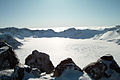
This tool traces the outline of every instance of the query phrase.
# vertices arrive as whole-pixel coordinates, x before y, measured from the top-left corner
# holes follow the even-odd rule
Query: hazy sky
[[[0,27],[16,26],[17,27],[40,27],[63,26],[101,26],[107,25],[108,26],[113,25],[120,24],[120,0],[0,0]]]

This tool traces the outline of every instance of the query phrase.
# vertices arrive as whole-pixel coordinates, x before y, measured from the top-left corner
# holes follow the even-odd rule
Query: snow
[[[10,48],[7,46],[3,46],[5,47],[1,47],[0,50],[0,54],[8,50]]]
[[[102,30],[106,28],[113,28],[115,26],[68,26],[64,27],[60,26],[61,27],[50,27],[52,28],[48,27],[39,28],[35,27],[37,28],[32,27],[28,29],[33,30],[45,30],[52,29],[56,32],[60,32],[66,30],[70,28],[71,28],[75,27],[73,28],[84,30],[85,29],[98,30]]]
[[[105,40],[105,41],[117,43],[119,46],[120,44],[120,26],[116,26],[116,27],[105,29],[103,30],[106,32],[95,35],[92,39],[97,40]]]
[[[11,76],[13,71],[15,70],[11,69],[6,69],[8,70],[4,70],[0,71],[0,78],[3,76]]]
[[[13,49],[17,49],[19,45],[20,46],[23,44],[19,42],[15,39],[14,38],[14,37],[7,33],[1,33],[0,36],[0,40],[7,42],[8,45],[12,46]]]
[[[99,37],[100,40],[111,40],[116,39],[120,39],[120,34],[118,33],[116,32],[118,31],[109,31],[100,36]]]
[[[84,72],[84,74],[78,78],[80,79],[78,80],[92,80],[88,75],[88,74]]]
[[[78,70],[66,69],[61,76],[55,79],[56,80],[78,80],[81,75],[82,77],[82,73],[79,71]]]
[[[61,62],[59,61],[61,61],[69,57],[71,57],[76,64],[81,68],[82,68],[88,64],[95,61],[102,56],[106,54],[110,54],[113,55],[118,64],[120,65],[120,59],[119,61],[120,55],[119,57],[120,50],[120,46],[117,45],[117,44],[109,42],[99,40],[85,39],[86,40],[81,39],[77,39],[61,38],[26,38],[24,42],[23,41],[23,46],[21,46],[21,49],[19,49],[15,50],[15,51],[18,56],[19,59],[20,57],[20,62],[24,64],[25,59],[28,55],[32,53],[32,51],[36,49],[37,50],[43,52],[44,52],[50,55],[50,58],[53,63],[55,66]]]
[[[72,58],[75,63],[81,68],[82,68],[89,64],[89,63],[97,61],[100,57],[106,54],[112,54],[116,62],[120,65],[120,59],[119,61],[120,55],[119,56],[120,51],[120,27],[118,26],[119,27],[114,27],[106,29],[94,29],[94,30],[86,28],[85,29],[75,28],[70,27],[70,29],[66,28],[54,28],[50,29],[46,28],[42,30],[31,30],[24,28],[25,29],[10,28],[4,29],[0,31],[2,35],[3,34],[8,34],[13,37],[24,44],[21,47],[20,45],[20,49],[16,49],[15,51],[22,64],[26,63],[25,62],[25,59],[28,55],[32,53],[33,50],[37,50],[41,52],[47,53],[50,57],[50,58],[53,63],[55,67],[63,60],[69,57]],[[91,80],[91,79],[85,72],[83,75],[79,75],[79,72],[74,70],[67,70],[58,78],[55,79],[58,80],[75,80],[74,78],[81,80]],[[39,78],[33,78],[35,79],[30,78],[29,80],[51,80],[55,78],[51,77],[51,74],[41,74],[41,77]],[[114,72],[114,74],[112,74],[112,76],[109,80],[114,80],[113,77],[116,78],[114,77],[118,78],[116,80],[120,78],[119,75]],[[106,79],[104,78],[100,80],[108,80]],[[54,31],[55,29],[56,31],[56,32]],[[6,31],[5,33],[3,32]],[[119,45],[117,45],[118,43]],[[108,73],[110,73],[109,71]],[[66,29],[68,30],[65,30]]]
[[[73,27],[68,27],[52,28],[43,28],[45,29],[41,28],[36,30],[36,29],[19,28],[10,27],[8,28],[2,28],[0,29],[0,33],[5,34],[9,34],[11,36],[16,38],[16,37],[20,39],[25,39],[23,38],[28,37],[40,38],[47,37],[47,38],[56,37],[68,38],[75,39],[91,39],[89,38],[103,40],[114,42],[118,44],[120,44],[120,29],[119,25],[114,27],[112,26],[111,28],[109,25],[109,28],[105,26],[103,27],[96,27],[98,28],[94,27],[95,28],[89,27],[90,28],[86,27],[77,27],[71,26]],[[56,31],[56,29],[61,29],[58,31]],[[101,29],[102,28],[104,29]]]

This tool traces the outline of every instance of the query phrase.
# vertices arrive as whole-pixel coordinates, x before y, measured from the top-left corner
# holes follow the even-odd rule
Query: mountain
[[[66,30],[59,32],[55,32],[55,31],[51,29],[45,30],[32,30],[25,28],[21,28],[21,29],[13,27],[6,28],[2,28],[1,27],[0,32],[2,35],[0,35],[2,40],[2,37],[4,41],[5,39],[8,43],[8,44],[12,45],[14,48],[18,48],[16,47],[21,45],[21,44],[17,42],[14,38],[24,39],[26,37],[40,38],[45,37],[49,37],[47,38],[54,37],[70,38],[75,39],[91,39],[89,38],[96,40],[105,40],[110,42],[114,42],[118,44],[119,46],[120,44],[120,26],[118,25],[112,28],[106,28],[102,30],[95,30],[87,29],[79,30],[81,29],[70,28]],[[14,44],[16,45],[14,47],[12,44],[16,43],[18,44]],[[6,40],[10,38],[11,39],[10,41]],[[10,42],[14,40],[15,41],[14,43]]]
[[[18,79],[19,80],[119,80],[120,78],[120,68],[116,61],[120,60],[119,59],[119,48],[118,47],[118,52],[117,54],[113,52],[118,58],[118,59],[114,59],[112,55],[106,55],[102,56],[97,60],[96,61],[89,64],[79,71],[75,66],[77,65],[69,59],[64,61],[61,61],[60,65],[58,64],[54,69],[55,72],[52,73],[51,74],[41,73],[43,70],[43,68],[39,70],[34,68],[28,67],[21,67],[17,66],[14,70],[1,70],[0,73],[0,80],[11,80],[11,78],[14,80]],[[0,40],[4,40],[5,41],[15,49],[22,45],[22,43],[18,42],[16,39],[16,38],[23,39],[27,37],[39,38],[46,37],[50,38],[53,37],[59,37],[77,39],[87,39],[102,40],[112,42],[114,42],[120,45],[120,26],[115,26],[117,27],[102,29],[104,30],[96,30],[86,29],[82,30],[74,28],[70,28],[66,30],[59,32],[55,32],[55,31],[51,29],[45,30],[31,30],[26,28],[22,28],[22,29],[11,27],[13,28],[1,28],[0,31]],[[84,44],[80,45],[73,46],[75,45],[67,45],[67,49],[66,50],[73,54],[72,57],[72,59],[74,54],[76,59],[78,57],[78,61],[79,59],[81,65],[82,63],[87,62],[87,60],[82,61],[81,57],[79,57],[80,56],[84,57],[82,58],[88,57],[90,62],[90,58],[89,56],[92,55],[96,57],[90,57],[92,58],[98,57],[98,55],[95,55],[93,54],[99,54],[99,55],[104,54],[106,54],[106,52],[111,52],[106,50],[107,48],[106,46],[102,47],[100,45],[104,45],[105,44],[98,43],[100,44],[94,44],[90,40],[86,41],[92,43],[88,45]],[[43,65],[45,61],[41,62],[39,61],[42,60],[39,56],[35,56],[33,57],[28,57],[32,60],[29,61],[32,67],[33,66]],[[41,43],[45,43],[40,41],[39,42],[35,41],[36,43],[34,48],[37,48],[36,44],[38,44],[38,42],[40,46],[44,48],[52,51],[54,52],[52,48],[51,48],[49,49],[48,49],[47,45],[48,43],[46,43],[45,48]],[[58,56],[60,56],[65,57],[62,54],[58,55],[60,53],[66,54],[64,51],[62,52],[59,51],[62,49],[55,49],[60,52],[57,52],[57,56],[53,55],[56,61],[58,58],[59,60]],[[29,49],[27,50],[21,49],[22,52],[20,52],[19,57],[21,54],[23,58],[24,57],[27,52],[28,54],[30,53],[26,51],[30,51]],[[61,75],[58,77],[52,76],[53,73],[55,73],[57,76],[60,71]],[[6,51],[6,47],[2,47],[0,50],[2,54],[5,49]],[[5,60],[9,58],[9,56],[6,57],[8,58],[5,58],[1,56],[1,58],[5,59]],[[112,49],[112,50],[116,48],[117,47],[111,48],[110,46],[109,50]],[[34,44],[30,43],[31,45],[27,47],[29,48]],[[87,50],[89,52],[91,52],[91,54],[87,54]],[[80,54],[76,54],[75,49],[78,53],[82,53]],[[51,40],[50,43],[51,41],[55,42],[54,40]],[[19,58],[23,60],[25,59],[21,58]],[[49,41],[48,39],[47,38],[47,42]],[[80,42],[83,43],[87,43],[85,42]],[[49,46],[52,47],[52,46],[50,44]],[[53,47],[54,48],[58,48],[57,47]],[[63,47],[65,46],[60,45]],[[75,44],[77,44],[76,41]],[[99,45],[100,46],[96,46],[97,45]],[[46,59],[47,58],[43,59],[46,60]],[[65,45],[67,44],[62,44]],[[82,50],[81,52],[79,51]],[[58,43],[60,42],[58,42],[56,41]]]
[[[120,26],[117,26],[113,28],[104,29],[105,33],[96,35],[93,37],[93,39],[98,40],[104,40],[110,42],[114,42],[118,44],[119,46],[120,44]]]

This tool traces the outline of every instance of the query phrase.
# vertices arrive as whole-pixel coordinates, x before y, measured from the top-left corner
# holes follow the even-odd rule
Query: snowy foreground
[[[84,40],[80,39],[58,38],[26,38],[23,42],[22,41],[23,45],[20,49],[15,50],[16,53],[20,59],[21,63],[25,64],[24,63],[25,59],[28,55],[32,53],[33,50],[37,50],[49,54],[52,61],[55,66],[61,62],[59,61],[61,61],[69,57],[72,58],[77,65],[82,68],[88,64],[94,61],[95,61],[102,56],[106,54],[110,54],[113,55],[118,64],[120,65],[120,59],[119,61],[120,55],[119,57],[120,50],[120,46],[114,43],[110,42],[103,41],[99,40],[86,39]]]
[[[108,42],[99,40],[87,39],[83,40],[81,39],[77,39],[61,38],[25,38],[23,42],[22,40],[23,46],[19,49],[15,50],[16,54],[17,52],[18,57],[20,60],[20,62],[24,64],[25,59],[28,55],[32,53],[32,51],[36,49],[37,50],[43,52],[44,52],[50,55],[50,58],[54,65],[55,66],[61,62],[59,61],[61,61],[69,57],[72,58],[75,63],[81,68],[85,67],[87,65],[92,62],[95,62],[97,59],[106,54],[110,54],[114,56],[115,59],[119,66],[120,64],[120,59],[119,61],[120,55],[119,57],[120,50],[120,46],[112,42]],[[51,75],[44,75],[38,79],[32,79],[35,80],[49,80],[53,78],[49,76]],[[73,74],[66,75],[68,74],[67,72],[64,74],[62,75],[65,76],[74,75],[73,79],[70,76],[70,80],[73,80],[74,80],[76,75],[78,75],[79,72],[75,72],[75,71],[71,73]],[[87,74],[84,74],[82,79],[82,77],[81,76],[81,80],[86,80],[90,80],[90,79]],[[67,79],[57,79],[60,80],[69,80]],[[85,79],[84,78],[85,75]],[[31,78],[30,80],[32,80]]]

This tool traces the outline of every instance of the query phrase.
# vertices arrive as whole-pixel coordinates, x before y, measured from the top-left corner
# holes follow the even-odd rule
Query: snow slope
[[[21,46],[21,49],[19,49],[15,50],[15,51],[20,59],[20,62],[24,64],[25,59],[28,55],[32,53],[32,51],[36,49],[36,50],[44,52],[50,55],[50,58],[53,63],[55,66],[61,62],[59,61],[61,61],[69,57],[71,57],[76,64],[81,68],[85,67],[87,65],[92,62],[95,62],[97,59],[106,54],[112,54],[119,65],[120,65],[120,59],[119,61],[120,55],[119,57],[120,50],[120,46],[117,45],[117,44],[100,40],[86,39],[77,39],[61,38],[25,38],[23,42],[23,46]],[[49,75],[51,74],[46,75],[46,73],[39,78],[29,79],[30,80],[48,80],[55,79]],[[56,78],[56,80],[74,80],[74,78],[73,79],[71,78],[67,75],[69,71],[68,72],[66,71],[60,78]],[[82,75],[84,76],[79,77],[79,75],[72,76],[72,77],[76,77],[80,79],[78,80],[91,80],[91,78],[86,74]],[[69,75],[77,74],[79,72],[77,72],[73,70]]]
[[[99,34],[94,36],[93,39],[96,40],[103,40],[111,42],[114,42],[118,44],[119,46],[120,44],[120,27],[119,26],[114,28],[109,29],[105,29],[108,30],[103,34]]]
[[[95,61],[100,57],[103,55],[108,54],[112,54],[115,58],[115,59],[118,63],[120,66],[120,59],[119,61],[120,55],[119,57],[120,49],[119,51],[120,47],[116,44],[112,43],[99,40],[85,39],[86,40],[78,39],[61,38],[26,38],[24,42],[23,41],[23,46],[21,46],[21,49],[19,49],[15,50],[22,63],[24,64],[24,61],[27,56],[32,53],[32,51],[36,49],[36,50],[47,53],[48,54],[49,54],[52,61],[55,66],[61,62],[59,61],[61,61],[67,58],[67,57],[71,57],[78,66],[82,68],[91,62]],[[85,59],[85,63],[84,61]]]

